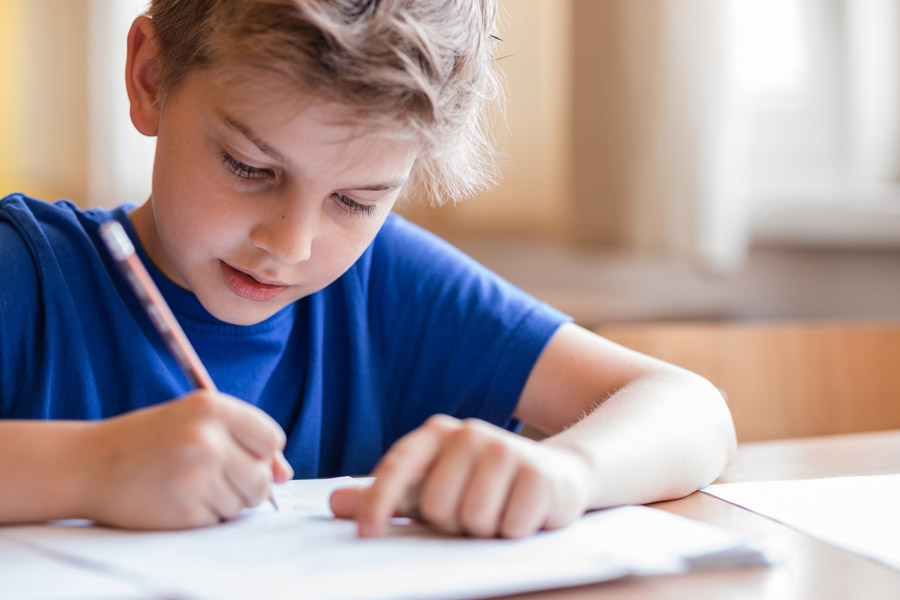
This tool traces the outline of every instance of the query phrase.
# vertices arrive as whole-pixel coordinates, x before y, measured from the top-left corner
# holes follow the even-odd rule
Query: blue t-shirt
[[[16,193],[0,201],[0,418],[35,419],[102,419],[171,399],[190,391],[189,384],[109,256],[98,234],[98,225],[111,217],[121,222],[136,243],[140,255],[220,390],[256,405],[272,416],[287,432],[285,454],[299,479],[368,473],[390,444],[435,413],[479,418],[507,428],[526,379],[547,341],[567,317],[530,297],[436,237],[396,215],[391,215],[371,245],[345,274],[323,290],[295,302],[258,325],[240,326],[220,321],[208,313],[193,294],[173,283],[154,267],[138,243],[125,208],[81,210],[67,202],[48,204]]]

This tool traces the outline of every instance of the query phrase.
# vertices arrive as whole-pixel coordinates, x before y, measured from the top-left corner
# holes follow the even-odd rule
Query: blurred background
[[[900,317],[900,2],[890,0],[502,0],[500,61],[508,97],[506,118],[496,122],[497,143],[504,153],[502,177],[495,189],[457,205],[436,209],[412,198],[397,211],[446,238],[522,288],[564,310],[589,327],[615,322],[673,320],[875,319]],[[0,4],[0,192],[23,191],[45,199],[68,198],[85,207],[143,201],[149,194],[154,141],[136,134],[129,120],[123,77],[126,31],[145,3],[134,0],[3,0]]]

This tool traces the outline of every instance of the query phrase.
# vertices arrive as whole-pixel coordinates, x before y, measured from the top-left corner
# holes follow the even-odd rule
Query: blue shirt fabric
[[[238,327],[210,316],[191,292],[177,286],[154,267],[138,242],[124,206],[111,210],[81,210],[65,200],[51,205],[16,193],[0,201],[0,418],[33,419],[101,419],[162,402],[189,392],[190,386],[108,254],[98,234],[98,225],[111,217],[121,222],[135,242],[141,257],[220,390],[250,402],[269,413],[287,432],[286,456],[299,479],[368,473],[392,442],[436,413],[480,418],[503,427],[513,427],[512,414],[527,377],[548,339],[569,318],[517,289],[443,241],[393,214],[358,261],[332,285],[292,304],[260,324]]]

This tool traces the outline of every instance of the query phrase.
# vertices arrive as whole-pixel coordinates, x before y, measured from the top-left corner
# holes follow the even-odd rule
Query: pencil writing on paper
[[[175,317],[162,295],[137,255],[134,246],[123,227],[118,221],[110,220],[100,225],[100,234],[119,268],[172,355],[193,387],[213,392],[217,391],[215,384]],[[267,498],[277,511],[278,506],[271,492]]]

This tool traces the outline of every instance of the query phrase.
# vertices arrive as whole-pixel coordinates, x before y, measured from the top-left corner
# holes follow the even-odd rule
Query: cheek
[[[344,270],[349,269],[359,258],[374,239],[381,228],[386,218],[386,214],[384,217],[364,219],[357,226],[352,228],[341,237],[338,247],[332,248],[333,255],[338,258]]]
[[[196,208],[198,212],[210,208],[204,205],[204,200],[210,196],[215,196],[221,184],[220,173],[221,165],[205,145],[197,141],[203,138],[200,132],[192,130],[188,124],[179,131],[177,124],[167,128],[165,137],[158,138],[154,169],[154,194],[163,194],[172,199],[177,199],[179,211],[187,213]]]
[[[190,239],[191,237],[216,240],[209,232],[219,230],[225,231],[241,220],[241,215],[234,215],[236,203],[232,202],[228,190],[223,188],[219,174],[214,172],[215,166],[203,161],[177,160],[177,157],[170,157],[168,161],[161,164],[155,172],[153,196],[157,212],[158,221],[173,234]]]

